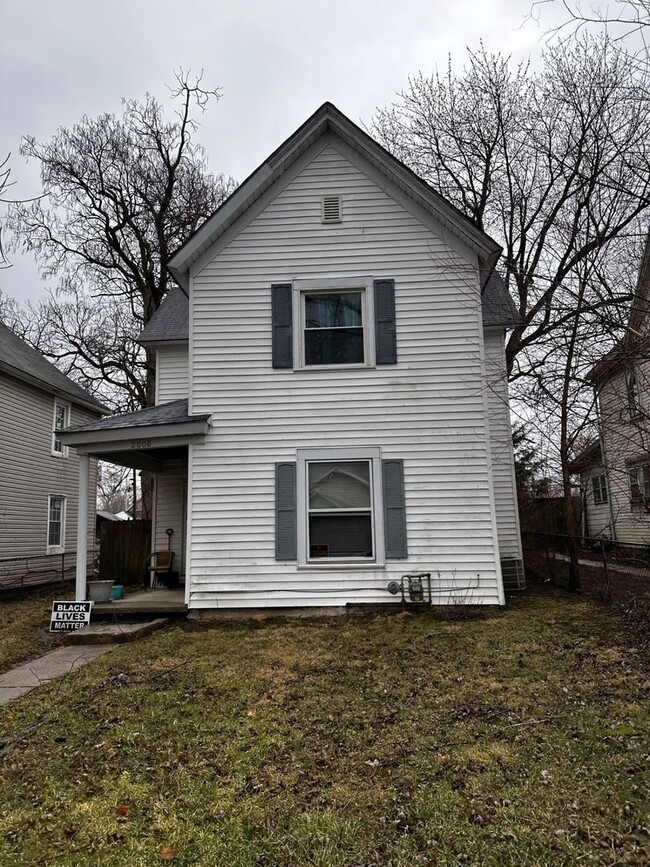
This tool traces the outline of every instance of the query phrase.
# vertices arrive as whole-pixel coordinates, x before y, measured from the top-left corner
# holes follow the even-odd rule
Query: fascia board
[[[85,446],[92,444],[108,444],[117,446],[118,443],[128,443],[134,440],[152,440],[152,448],[161,447],[161,440],[172,440],[176,442],[185,438],[194,436],[205,437],[210,427],[211,418],[174,424],[145,425],[99,430],[60,432],[58,436],[62,443],[70,447]]]

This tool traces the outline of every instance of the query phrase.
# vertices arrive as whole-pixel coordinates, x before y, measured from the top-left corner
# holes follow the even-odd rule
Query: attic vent
[[[341,195],[324,195],[322,201],[322,223],[335,223],[341,221]]]

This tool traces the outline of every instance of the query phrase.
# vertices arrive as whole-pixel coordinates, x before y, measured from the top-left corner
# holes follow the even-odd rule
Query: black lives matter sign
[[[89,624],[90,620],[92,605],[92,601],[83,602],[63,601],[53,601],[50,626],[50,632],[66,631],[71,630],[78,629]]]

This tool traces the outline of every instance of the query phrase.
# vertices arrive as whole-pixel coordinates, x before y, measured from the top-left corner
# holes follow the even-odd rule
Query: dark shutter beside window
[[[395,305],[395,282],[391,279],[374,281],[375,334],[376,352],[376,364],[397,364]]]
[[[275,464],[275,560],[297,560],[296,485],[296,464],[289,462]]]
[[[275,284],[271,286],[272,292],[272,367],[277,368],[293,368],[292,307],[292,284]]]
[[[395,559],[404,559],[408,557],[407,545],[403,460],[382,460],[382,471],[384,514],[385,544],[386,558]]]

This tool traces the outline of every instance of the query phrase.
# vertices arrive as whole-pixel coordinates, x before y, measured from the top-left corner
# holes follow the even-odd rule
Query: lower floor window
[[[48,513],[47,543],[48,549],[53,548],[62,548],[64,543],[65,500],[65,497],[55,496],[49,496]]]
[[[304,565],[334,561],[383,563],[385,556],[384,543],[382,478],[380,449],[374,448],[339,448],[298,450],[297,491],[298,559]]]
[[[650,505],[650,465],[646,464],[640,464],[628,468],[630,491],[631,506]]]
[[[606,475],[604,473],[593,476],[592,481],[594,500],[594,504],[606,504],[608,500],[607,485]]]
[[[307,462],[308,484],[308,547],[310,559],[333,557],[338,558],[370,558],[374,557],[371,481],[372,476],[371,461],[311,461]]]

